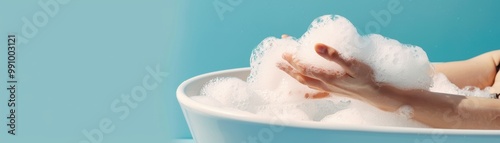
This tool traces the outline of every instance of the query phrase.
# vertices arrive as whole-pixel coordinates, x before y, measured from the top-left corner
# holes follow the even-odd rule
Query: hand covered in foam
[[[394,89],[393,87],[387,84],[377,83],[374,78],[372,68],[366,64],[354,58],[346,59],[342,58],[341,53],[334,49],[323,44],[317,44],[315,47],[315,51],[322,57],[341,66],[343,70],[329,70],[312,65],[304,63],[294,55],[287,53],[283,54],[283,57],[288,63],[278,63],[278,67],[292,77],[301,83],[307,85],[308,87],[322,91],[330,92],[367,102],[382,109],[390,110],[387,105],[396,105],[393,107],[399,107],[400,105],[395,101],[384,95],[382,92],[387,89]]]
[[[345,95],[355,95],[361,90],[371,90],[376,88],[376,85],[373,79],[373,73],[371,68],[365,64],[355,59],[345,59],[341,58],[341,54],[336,50],[323,44],[317,44],[315,48],[316,51],[319,55],[328,60],[337,63],[342,67],[344,71],[336,70],[329,70],[305,63],[301,62],[301,60],[294,55],[287,53],[283,54],[283,58],[289,63],[279,63],[278,67],[301,83],[318,90],[337,93]]]

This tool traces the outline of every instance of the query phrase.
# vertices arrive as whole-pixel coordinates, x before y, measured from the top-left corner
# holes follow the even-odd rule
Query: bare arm
[[[482,88],[493,86],[493,92],[500,92],[500,82],[496,83],[495,81],[500,81],[500,76],[497,75],[496,67],[500,62],[500,50],[492,51],[475,57],[467,60],[435,64],[434,66],[436,71],[445,74],[451,82],[462,88],[466,86],[474,86]],[[494,80],[497,78],[498,80]]]
[[[408,105],[412,107],[414,111],[413,114],[413,119],[433,127],[440,128],[450,128],[473,129],[500,129],[500,100],[476,97],[467,97],[433,92],[422,90],[415,90],[405,91],[390,87],[382,87],[384,88],[375,93],[379,94],[378,97],[383,96],[387,96],[403,105]],[[397,110],[393,108],[389,110]]]
[[[365,64],[354,59],[346,60],[341,58],[340,54],[335,49],[319,43],[316,47],[316,52],[326,59],[335,62],[341,66],[345,71],[344,73],[335,72],[331,72],[308,65],[302,63],[292,55],[288,54],[282,56],[289,63],[282,63],[278,64],[279,68],[300,82],[312,88],[322,91],[336,93],[360,100],[386,111],[394,111],[404,105],[410,105],[414,110],[413,119],[433,127],[443,128],[490,129],[500,129],[500,100],[475,97],[467,97],[433,92],[422,90],[402,90],[389,85],[380,85],[374,82],[372,69]],[[453,68],[458,68],[458,65],[444,64],[444,70],[453,75]],[[457,74],[451,77],[455,80],[460,80],[463,75]],[[443,66],[439,67],[443,70]]]

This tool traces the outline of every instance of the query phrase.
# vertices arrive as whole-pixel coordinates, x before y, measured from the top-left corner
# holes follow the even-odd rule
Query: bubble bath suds
[[[360,36],[356,29],[345,17],[326,15],[314,20],[306,33],[301,37],[297,39],[291,37],[282,39],[273,37],[265,38],[252,53],[250,61],[251,73],[248,77],[246,82],[234,77],[223,77],[212,80],[203,87],[201,95],[192,97],[192,99],[227,111],[236,114],[252,116],[286,118],[292,120],[315,121],[330,124],[376,125],[387,126],[422,127],[428,127],[411,119],[412,113],[412,108],[408,106],[403,106],[396,112],[386,112],[360,101],[334,95],[321,99],[305,99],[304,94],[318,92],[301,84],[275,66],[280,62],[285,62],[282,58],[282,54],[286,52],[293,53],[305,63],[330,70],[343,70],[336,64],[326,60],[315,53],[314,46],[318,43],[322,43],[338,50],[344,58],[356,58],[373,68],[375,79],[378,82],[388,83],[403,89],[420,89],[460,95],[489,97],[488,88],[483,90],[472,87],[464,89],[460,89],[449,81],[444,74],[434,72],[425,52],[417,46],[402,44],[395,40],[376,34]]]

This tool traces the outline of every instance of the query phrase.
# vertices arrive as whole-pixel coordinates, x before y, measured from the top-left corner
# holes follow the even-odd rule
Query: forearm
[[[436,72],[442,73],[446,75],[451,82],[455,84],[459,87],[462,88],[466,86],[475,86],[481,88],[492,86],[495,80],[495,76],[497,72],[496,68],[500,61],[500,50],[492,51],[464,61],[459,61],[443,63],[434,64]]]
[[[381,94],[383,94],[401,103],[401,105],[407,105],[413,107],[413,119],[433,127],[444,128],[480,129],[500,129],[500,100],[489,99],[485,98],[460,96],[433,92],[422,90],[413,90],[409,91],[395,90],[388,90]]]

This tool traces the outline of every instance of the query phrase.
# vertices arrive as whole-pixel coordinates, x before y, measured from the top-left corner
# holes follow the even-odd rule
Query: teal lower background
[[[298,38],[304,33],[313,19],[326,14],[338,14],[347,18],[364,34],[372,32],[396,39],[403,43],[418,45],[426,51],[431,61],[438,62],[466,59],[485,52],[498,49],[499,33],[500,11],[497,7],[500,1],[490,0],[475,1],[471,0],[355,0],[348,1],[338,0],[305,1],[293,0],[150,0],[143,1],[54,0],[16,1],[0,0],[0,33],[5,36],[10,33],[26,38],[26,42],[18,43],[17,73],[19,82],[18,95],[16,136],[7,135],[8,126],[0,126],[0,142],[91,142],[84,132],[94,133],[95,142],[169,142],[173,139],[190,139],[191,135],[175,97],[175,90],[181,82],[196,75],[213,71],[249,66],[249,59],[252,49],[263,39],[269,36],[279,36],[284,33]],[[158,83],[157,88],[145,91],[147,95],[131,104],[127,104],[126,98],[142,86],[145,77],[149,77],[148,83]],[[7,116],[7,90],[0,90],[0,116]],[[101,121],[111,121],[114,128],[108,133],[99,134],[95,132]],[[388,11],[395,5],[402,9],[395,13],[390,13],[390,19],[377,20],[377,15]],[[169,74],[156,80],[148,69],[156,70],[158,65],[159,70]],[[21,31],[27,22],[31,22],[38,32],[25,32]],[[7,67],[6,52],[0,53],[0,66]],[[0,117],[0,125],[9,122],[5,117]],[[6,82],[8,76],[1,76],[0,84]],[[124,115],[125,108],[129,110],[129,114]],[[44,5],[50,5],[48,13]],[[8,44],[3,40],[1,48]],[[118,110],[111,107],[124,107]],[[2,89],[8,85],[2,84]],[[0,72],[7,72],[4,68]]]

